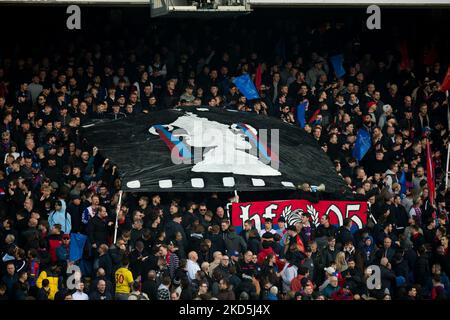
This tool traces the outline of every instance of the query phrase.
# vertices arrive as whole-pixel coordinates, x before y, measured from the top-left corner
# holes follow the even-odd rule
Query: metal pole
[[[445,190],[447,190],[448,186],[448,176],[449,168],[450,152],[450,143],[448,143],[447,146],[447,158],[446,165],[445,182]],[[450,134],[449,137],[450,139]]]
[[[448,177],[450,154],[450,150],[449,146],[450,144],[448,141],[447,144],[447,159],[446,163],[445,182],[445,191],[447,191],[448,185]],[[448,103],[447,108],[448,126],[448,139],[450,139],[450,107]],[[446,95],[448,99],[449,92],[447,89],[446,94]]]
[[[121,189],[119,192],[119,198],[116,210],[115,228],[114,235],[114,243],[115,245],[117,240],[118,224],[118,215],[120,211],[121,206],[122,198],[123,191]]]

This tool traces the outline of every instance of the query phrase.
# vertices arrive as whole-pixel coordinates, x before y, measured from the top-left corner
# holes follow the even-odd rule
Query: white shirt
[[[196,272],[201,270],[197,262],[191,261],[193,260],[188,259],[187,262],[187,268],[188,276],[191,281],[195,279]]]
[[[264,230],[266,229],[264,227],[260,232],[260,237],[261,237],[267,232],[274,234],[278,233],[275,231],[277,230],[272,229],[268,231]]]
[[[76,291],[76,292],[72,294],[73,301],[74,300],[89,300],[89,298],[87,294],[83,292]]]
[[[283,274],[282,275],[282,284],[284,292],[286,292],[290,291],[290,285],[292,280],[297,276],[298,268],[298,267],[294,265],[290,265],[289,263],[286,263],[283,270],[284,270]]]

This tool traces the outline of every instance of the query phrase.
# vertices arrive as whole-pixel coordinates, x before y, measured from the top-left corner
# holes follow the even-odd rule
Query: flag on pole
[[[310,118],[308,122],[309,123],[311,124],[315,122],[317,117],[317,114],[318,116],[321,110],[320,108],[316,110]]]
[[[250,78],[249,74],[244,74],[244,75],[237,77],[233,80],[233,82],[237,87],[239,90],[248,100],[259,99],[260,97],[254,84]]]
[[[364,128],[358,130],[357,137],[353,151],[353,157],[357,159],[359,161],[361,161],[371,147],[372,141],[371,143],[371,138],[370,134]]]
[[[441,86],[440,91],[445,92],[450,89],[450,66],[447,71],[447,73],[441,84]]]
[[[261,64],[258,64],[258,66],[256,70],[255,83],[256,89],[260,92],[262,81],[262,69]]]
[[[83,250],[87,239],[86,235],[76,233],[72,233],[70,237],[71,238],[70,243],[70,252],[69,257],[70,261],[77,261],[82,258],[83,254]]]
[[[337,55],[330,57],[330,60],[332,64],[337,78],[340,78],[346,74],[345,70],[343,66],[343,56],[344,55],[341,54]]]
[[[435,177],[434,166],[432,156],[431,148],[428,138],[426,143],[426,147],[427,167],[426,165],[427,173],[427,183],[429,191],[429,200],[431,205],[435,204],[434,203],[435,197]]]
[[[305,113],[309,103],[308,100],[303,100],[297,107],[297,120],[299,124],[300,128],[304,129],[306,122],[305,117]]]

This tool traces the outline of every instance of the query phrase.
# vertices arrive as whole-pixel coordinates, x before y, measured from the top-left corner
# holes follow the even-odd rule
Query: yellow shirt
[[[42,282],[45,278],[49,280],[49,285],[50,291],[48,296],[49,300],[54,300],[55,295],[58,291],[58,286],[59,278],[53,275],[49,276],[46,271],[42,271],[39,276],[36,282],[36,285],[38,289],[42,288]]]
[[[116,288],[115,292],[118,293],[131,293],[130,286],[134,280],[133,281],[133,276],[131,272],[126,268],[122,268],[124,267],[118,269],[115,273]]]

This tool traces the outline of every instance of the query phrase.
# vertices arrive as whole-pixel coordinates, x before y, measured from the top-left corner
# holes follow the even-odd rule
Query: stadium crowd
[[[447,109],[449,101],[446,93],[438,90],[447,70],[431,45],[423,62],[403,61],[397,47],[376,55],[360,50],[340,25],[324,24],[305,35],[307,45],[294,38],[276,43],[271,49],[269,58],[245,49],[246,41],[216,48],[213,41],[203,47],[191,38],[176,37],[176,46],[164,42],[167,38],[153,38],[150,50],[142,40],[131,49],[118,39],[115,46],[106,40],[88,48],[81,43],[61,48],[53,54],[36,58],[0,56],[1,163],[0,168],[0,299],[25,300],[194,300],[269,300],[446,299],[450,295],[449,201],[444,182],[448,137]],[[126,194],[118,212],[118,239],[113,243],[116,210],[121,182],[118,168],[80,137],[80,127],[93,119],[117,119],[168,108],[196,105],[233,109],[278,118],[298,127],[296,107],[306,98],[309,102],[304,130],[312,135],[334,163],[337,171],[354,192],[354,198],[371,202],[367,227],[355,233],[350,232],[352,221],[347,219],[341,227],[331,225],[325,215],[316,228],[305,213],[300,224],[288,225],[280,218],[276,227],[267,219],[259,234],[251,222],[245,222],[241,233],[236,233],[225,212],[223,202],[215,195],[206,195],[202,203],[162,194]],[[335,36],[355,44],[345,47],[345,76],[336,79],[324,42],[335,44]],[[248,101],[232,83],[233,77],[247,73],[255,80],[258,65],[262,73],[260,91],[261,99]],[[363,127],[371,134],[373,146],[359,162],[352,155],[358,130]],[[437,189],[435,200],[429,198],[426,164],[426,140],[431,141]],[[88,238],[76,260],[72,260],[74,245],[81,234]],[[68,272],[75,264],[81,271],[75,288],[69,287],[74,278]],[[371,282],[372,273],[379,267],[379,281]],[[212,36],[207,27],[203,34]]]

